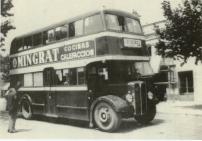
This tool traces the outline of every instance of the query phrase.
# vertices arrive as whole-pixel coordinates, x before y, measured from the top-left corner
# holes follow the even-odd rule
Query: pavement
[[[189,115],[202,116],[202,103],[201,105],[195,104],[194,101],[175,101],[167,100],[169,101],[162,102],[157,105],[157,109],[158,113],[167,114],[180,114]]]

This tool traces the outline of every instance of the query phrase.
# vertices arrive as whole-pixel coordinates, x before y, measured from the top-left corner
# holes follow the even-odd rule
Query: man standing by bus
[[[11,86],[7,92],[6,92],[5,96],[7,100],[7,107],[6,109],[8,110],[9,118],[9,124],[8,131],[9,133],[13,133],[17,132],[15,130],[15,125],[17,117],[18,105],[18,101],[17,92],[21,85],[22,84],[18,81],[16,85],[17,86],[12,87]]]

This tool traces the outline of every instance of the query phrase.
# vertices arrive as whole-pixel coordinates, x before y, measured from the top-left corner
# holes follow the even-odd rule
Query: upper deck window
[[[87,17],[85,20],[85,24],[84,22],[85,26],[85,34],[89,34],[98,32],[103,31],[104,27],[103,28],[103,23],[101,17],[102,16],[98,14],[93,16]]]
[[[47,32],[48,36],[48,38],[46,42],[47,43],[49,43],[55,41],[55,33],[54,29],[52,29]]]
[[[75,22],[69,24],[69,37],[71,37],[83,35],[83,20],[79,20]]]
[[[126,24],[128,33],[129,32],[138,33],[142,33],[142,32],[139,22],[135,20],[130,18],[126,18]]]
[[[28,49],[32,47],[32,36],[29,36],[25,38],[24,41],[24,46]]]
[[[141,27],[139,22],[136,20],[131,18],[120,16],[109,14],[105,14],[106,24],[107,25],[107,29],[111,30],[120,31],[134,33],[142,33]]]
[[[42,33],[37,33],[39,34],[35,34],[33,37],[33,46],[37,46],[42,44]]]
[[[68,26],[69,25],[66,25],[58,27],[55,29],[55,32],[56,40],[58,40],[62,39],[67,38]]]
[[[15,47],[17,51],[22,51],[23,49],[23,39],[18,39],[17,41],[16,39]]]
[[[120,26],[118,21],[118,17],[115,15],[106,14],[106,24],[108,29],[111,30],[121,31],[121,26]]]

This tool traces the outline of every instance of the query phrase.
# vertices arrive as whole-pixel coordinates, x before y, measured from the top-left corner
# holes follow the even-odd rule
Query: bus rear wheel
[[[21,104],[21,110],[23,118],[27,119],[31,119],[32,117],[32,111],[30,102],[27,100],[23,100]]]
[[[100,130],[108,132],[112,132],[118,129],[118,126],[119,128],[121,122],[121,118],[120,113],[118,113],[113,109],[114,108],[107,103],[105,102],[101,102],[97,104],[94,110],[94,120],[96,124]]]
[[[137,121],[142,124],[147,124],[153,120],[156,114],[156,106],[151,106],[153,107],[149,108],[148,112],[145,114],[140,116],[136,116],[134,117],[136,121]]]

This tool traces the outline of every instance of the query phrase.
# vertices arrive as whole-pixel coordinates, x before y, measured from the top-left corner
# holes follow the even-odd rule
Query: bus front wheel
[[[94,120],[96,124],[100,130],[108,132],[112,132],[118,129],[118,126],[119,128],[121,122],[121,118],[120,114],[115,111],[112,106],[105,102],[101,102],[97,104],[94,110]]]
[[[21,110],[23,118],[27,119],[31,119],[32,117],[32,111],[30,102],[27,100],[23,100],[21,104]]]
[[[156,114],[156,106],[152,106],[151,109],[150,107],[147,113],[143,115],[137,116],[134,117],[136,121],[137,121],[142,124],[147,124],[154,119],[154,118]]]

